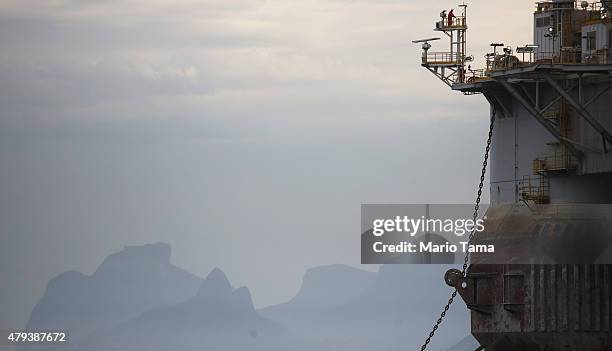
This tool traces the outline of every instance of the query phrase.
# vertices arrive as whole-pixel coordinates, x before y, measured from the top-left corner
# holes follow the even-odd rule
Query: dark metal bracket
[[[544,74],[543,77],[548,83],[552,87],[575,109],[578,114],[582,116],[597,132],[601,134],[603,143],[604,153],[608,153],[606,141],[612,145],[612,135],[579,103],[569,94],[548,74]]]
[[[547,122],[545,117],[526,99],[521,95],[517,89],[512,86],[506,79],[498,78],[497,80],[524,108],[553,136],[564,146],[566,147],[569,152],[579,160],[583,160],[584,154],[579,150],[570,142],[560,134],[560,132]]]

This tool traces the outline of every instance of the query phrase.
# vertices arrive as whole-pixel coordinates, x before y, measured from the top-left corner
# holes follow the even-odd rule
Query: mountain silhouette
[[[145,350],[149,351],[174,350],[188,351],[197,350],[237,351],[243,350],[256,351],[294,350],[299,351],[324,349],[312,345],[293,335],[280,325],[262,317],[255,311],[249,290],[245,287],[233,289],[222,270],[214,269],[204,281],[196,294],[188,300],[173,306],[150,311],[84,342],[72,346],[71,350],[103,351],[112,350]]]
[[[262,315],[274,320],[278,320],[284,323],[298,322],[304,319],[306,315],[320,315],[346,302],[356,296],[375,282],[377,274],[373,272],[369,272],[343,265],[330,265],[309,269],[305,274],[301,288],[295,297],[286,303],[265,308],[260,311]]]
[[[323,282],[316,287],[304,280],[303,288],[294,299],[287,303],[267,308],[261,311],[263,315],[287,326],[290,330],[307,338],[326,345],[335,350],[375,350],[395,351],[418,348],[433,325],[452,291],[442,281],[443,274],[450,267],[435,265],[385,265],[375,274],[363,271],[350,275],[360,275],[364,286],[353,285],[350,289],[345,290],[344,298],[335,298],[333,303],[320,299],[321,303],[304,304],[299,297],[309,291],[332,292],[342,285],[345,280],[349,281],[338,268],[333,266],[311,271],[311,274],[327,275],[337,277],[333,282],[323,278],[308,277],[309,282]],[[460,301],[452,308],[432,345],[432,350],[448,349],[469,334],[469,322],[467,310]],[[361,280],[353,278],[353,282]]]
[[[288,302],[256,311],[250,293],[246,286],[235,289],[221,269],[213,269],[204,280],[170,264],[171,248],[167,243],[128,247],[106,258],[94,273],[88,276],[78,272],[66,272],[51,280],[43,296],[34,309],[27,328],[31,330],[65,330],[69,332],[70,344],[64,347],[54,347],[49,350],[95,351],[170,350],[184,351],[199,350],[232,351],[368,351],[372,350],[397,351],[419,347],[452,291],[443,284],[442,276],[449,267],[432,265],[384,265],[375,273],[341,265],[332,265],[310,269],[305,274],[300,291]],[[468,312],[461,302],[457,300],[429,349],[459,351],[472,346],[473,339],[462,340],[469,332]],[[20,347],[23,351],[34,348]]]
[[[471,335],[469,335],[445,351],[473,351],[477,349],[480,345],[476,339]]]
[[[33,309],[27,326],[27,330],[67,330],[71,340],[77,341],[93,333],[110,328],[152,309],[172,305],[184,301],[194,295],[202,283],[202,279],[170,263],[171,250],[168,244],[159,243],[140,246],[130,246],[108,257],[104,261],[90,277],[75,271],[63,273],[50,281],[43,296]]]

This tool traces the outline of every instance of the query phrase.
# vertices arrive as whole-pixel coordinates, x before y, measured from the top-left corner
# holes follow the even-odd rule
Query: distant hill
[[[262,314],[285,325],[294,332],[338,350],[364,351],[373,349],[391,351],[417,348],[424,339],[447,300],[452,290],[444,285],[442,278],[448,267],[433,265],[389,265],[381,267],[378,273],[374,274],[362,271],[354,272],[347,268],[341,269],[336,266],[326,267],[311,271],[306,275],[303,288],[294,299],[287,303],[262,310]],[[467,309],[459,299],[453,308],[432,345],[433,350],[447,349],[469,334],[469,322]],[[328,291],[334,296],[333,300],[305,304],[300,296],[305,295],[323,296]],[[349,289],[338,288],[344,286],[344,280],[352,281]],[[318,274],[322,276],[335,276],[335,280],[313,277]],[[344,298],[334,292],[342,289]],[[355,283],[362,282],[363,286]]]
[[[319,267],[306,271],[299,293],[289,302],[255,311],[249,290],[245,287],[234,289],[223,272],[216,268],[204,280],[170,264],[170,247],[165,243],[126,248],[108,257],[90,277],[74,271],[65,273],[50,281],[43,297],[34,308],[28,326],[29,330],[69,330],[71,342],[66,348],[52,350],[93,351],[173,350],[182,351],[201,350],[224,351],[396,351],[419,348],[452,290],[445,286],[442,277],[448,267],[432,265],[385,265],[376,273],[340,265]],[[464,337],[469,334],[468,312],[459,298],[434,340],[430,351],[468,351],[475,341]]]
[[[456,344],[444,351],[473,351],[477,349],[480,345],[473,336],[469,335]]]
[[[170,263],[171,250],[169,244],[153,244],[149,245],[126,247],[121,251],[107,257],[91,277],[75,271],[63,273],[50,281],[43,296],[34,308],[27,326],[27,330],[69,330],[71,339],[78,340],[92,333],[113,327],[152,309],[173,305],[186,300],[194,295],[202,283],[202,279]]]
[[[105,351],[112,350],[136,350],[159,351],[165,350],[198,351],[206,350],[225,351],[276,351],[287,350],[304,351],[325,350],[320,347],[316,347],[289,333],[286,329],[275,323],[261,317],[254,309],[249,290],[245,287],[233,290],[224,273],[217,269],[210,273],[195,296],[185,302],[169,307],[150,311],[80,344],[74,345],[69,350]]]
[[[295,297],[286,303],[265,308],[260,311],[263,316],[286,323],[298,322],[304,319],[306,315],[313,317],[317,315],[321,315],[353,298],[361,293],[375,282],[377,274],[373,272],[369,272],[343,265],[331,265],[314,268],[307,271],[303,279],[301,288]]]

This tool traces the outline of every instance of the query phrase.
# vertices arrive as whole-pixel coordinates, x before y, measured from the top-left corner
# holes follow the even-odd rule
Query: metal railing
[[[582,63],[587,64],[612,64],[612,49],[603,49],[605,50],[600,50],[589,53],[582,57]]]
[[[519,60],[515,55],[509,55],[502,54],[494,56],[488,56],[486,63],[486,70],[487,74],[494,71],[502,71],[516,68],[529,65],[529,63],[523,62]]]
[[[534,63],[563,64],[612,64],[612,59],[611,50],[609,49],[594,50],[590,52],[572,48],[573,49],[565,49],[560,52],[553,53],[551,52],[541,52],[543,51],[536,52]]]
[[[573,8],[580,9],[592,12],[601,12],[602,8],[602,5],[600,1],[587,1],[588,5],[585,9],[582,5],[584,1],[582,0],[574,0]],[[551,10],[553,7],[553,1],[538,1],[536,4],[536,12],[539,12],[547,10]],[[605,0],[604,2],[609,2],[609,0]]]
[[[476,70],[468,70],[466,74],[466,82],[469,83],[476,83],[480,81],[491,80],[491,78],[489,77],[484,69],[478,69]]]
[[[423,64],[434,64],[457,65],[461,64],[460,56],[456,53],[448,52],[428,52],[427,55],[423,54]]]
[[[534,174],[544,174],[554,172],[564,172],[578,169],[578,162],[576,158],[566,151],[557,151],[554,155],[540,158],[533,160],[533,168]]]
[[[466,27],[466,18],[463,16],[458,16],[454,18],[453,17],[452,21],[449,21],[448,17],[444,18],[444,19],[437,22],[436,24],[436,28],[439,29],[447,29],[462,28]]]
[[[536,51],[533,64],[534,63],[559,64],[577,64],[582,63],[582,50],[572,48],[572,49],[561,50],[561,52],[550,52]]]
[[[612,64],[612,49],[607,49],[599,50],[583,56],[583,52],[579,49],[565,49],[560,52],[547,52],[537,51],[531,55],[526,55],[523,57],[514,55],[500,54],[487,57],[485,74],[487,75],[496,71],[502,71],[529,66],[535,64]]]
[[[538,204],[545,204],[550,203],[550,183],[548,178],[543,176],[536,177],[528,176],[524,176],[522,181],[520,182],[519,191],[522,199],[526,201],[532,201]]]

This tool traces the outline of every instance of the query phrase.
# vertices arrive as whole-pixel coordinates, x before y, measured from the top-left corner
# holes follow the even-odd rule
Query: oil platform
[[[446,282],[455,288],[470,310],[472,333],[485,350],[552,350],[592,351],[612,350],[612,262],[603,262],[598,259],[610,243],[609,228],[601,225],[611,218],[606,204],[612,204],[612,0],[594,2],[567,0],[537,1],[533,17],[533,42],[516,47],[493,42],[482,69],[474,69],[475,59],[467,54],[467,35],[468,27],[467,4],[459,5],[461,13],[441,13],[434,30],[449,40],[448,51],[433,52],[431,43],[441,38],[433,38],[415,41],[422,44],[422,65],[453,90],[468,95],[483,95],[489,103],[494,124],[490,155],[490,188],[491,206],[487,212],[490,224],[487,232],[475,240],[501,243],[512,249],[507,264],[488,264],[474,256],[465,275],[460,271],[448,272]],[[560,241],[567,247],[583,249],[579,259],[571,260],[550,248],[559,246]],[[581,243],[595,232],[604,233],[588,247]],[[535,247],[539,247],[538,256],[520,257]]]

